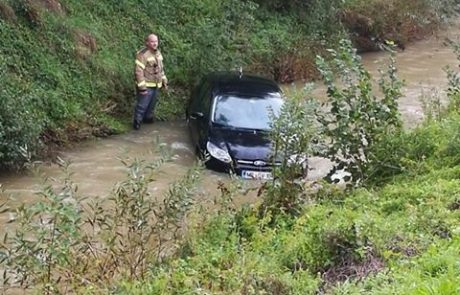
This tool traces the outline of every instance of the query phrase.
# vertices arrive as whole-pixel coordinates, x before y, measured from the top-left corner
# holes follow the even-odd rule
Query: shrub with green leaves
[[[329,50],[332,57],[330,62],[321,57],[317,57],[317,63],[327,89],[328,103],[328,112],[320,115],[319,120],[324,129],[325,135],[329,141],[329,149],[326,156],[336,164],[332,170],[331,175],[340,170],[344,170],[350,173],[353,184],[367,181],[371,167],[377,165],[385,160],[385,154],[376,159],[371,149],[380,142],[386,134],[396,134],[401,131],[402,125],[398,108],[398,100],[402,95],[401,91],[402,83],[397,76],[397,72],[393,56],[390,59],[387,72],[383,73],[379,81],[379,86],[382,96],[378,96],[374,93],[372,77],[364,68],[359,57],[349,41],[342,40],[339,50]]]
[[[447,91],[448,101],[448,112],[460,112],[460,79],[459,72],[454,70],[447,66],[445,69],[448,79],[448,87]],[[460,42],[458,43],[453,43],[452,45],[454,52],[457,55],[457,59],[460,63]]]
[[[319,129],[316,123],[315,113],[318,107],[314,100],[305,98],[306,95],[310,95],[308,89],[303,89],[306,91],[299,91],[286,100],[279,114],[273,114],[272,119],[270,137],[273,143],[272,152],[273,164],[278,163],[274,166],[273,173],[274,179],[265,184],[264,200],[261,210],[261,214],[276,215],[280,213],[297,214],[301,206],[305,201],[302,194],[303,188],[300,182],[308,176],[308,158],[317,152],[315,142],[319,142]]]
[[[10,286],[18,286],[24,290],[34,288],[42,290],[43,294],[53,294],[59,291],[59,280],[69,280],[72,275],[68,272],[74,265],[74,247],[81,241],[80,227],[82,223],[80,214],[81,210],[76,204],[76,186],[71,180],[67,164],[63,163],[66,174],[62,191],[56,192],[50,183],[38,194],[41,201],[32,205],[23,205],[16,209],[17,230],[11,238],[6,235],[4,239],[5,244],[1,246],[0,250],[4,256],[1,263],[4,272],[2,285],[5,291]]]
[[[195,193],[194,188],[200,175],[198,168],[192,169],[182,178],[172,183],[166,193],[162,196],[153,194],[149,186],[154,180],[154,173],[168,158],[164,156],[151,164],[140,160],[124,161],[127,169],[126,179],[117,184],[108,198],[89,200],[77,193],[78,187],[72,180],[69,163],[62,161],[64,179],[56,185],[46,178],[46,184],[33,204],[25,204],[17,208],[8,208],[15,218],[10,221],[10,228],[0,244],[0,267],[2,271],[1,290],[7,292],[12,289],[32,290],[45,294],[81,293],[90,292],[107,293],[117,281],[121,279],[132,282],[146,278],[153,265],[160,264],[170,253],[174,252],[178,244],[184,239],[185,221],[193,207]],[[3,213],[5,204],[0,204]]]
[[[6,57],[0,55],[0,83],[3,87],[0,91],[0,99],[2,102],[0,106],[0,169],[11,167],[20,167],[28,160],[23,157],[23,151],[27,150],[30,154],[34,156],[39,152],[42,147],[41,142],[37,139],[44,128],[42,104],[41,97],[40,88],[35,88],[35,85],[31,85],[17,76],[7,72],[6,67]]]

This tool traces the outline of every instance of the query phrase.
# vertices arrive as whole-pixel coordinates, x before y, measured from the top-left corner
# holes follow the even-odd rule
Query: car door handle
[[[195,112],[191,114],[190,117],[190,118],[195,120],[198,119],[202,119],[204,116],[205,115],[201,112]]]

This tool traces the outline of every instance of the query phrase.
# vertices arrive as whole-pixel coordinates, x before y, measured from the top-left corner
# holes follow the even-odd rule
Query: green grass
[[[172,257],[160,266],[152,266],[151,277],[144,281],[119,284],[118,294],[314,294],[321,290],[327,294],[459,294],[460,268],[458,264],[460,253],[460,167],[450,164],[449,158],[440,156],[452,142],[452,132],[458,132],[458,115],[452,115],[441,122],[432,122],[408,133],[407,139],[436,130],[436,137],[424,136],[417,145],[433,145],[423,158],[417,157],[419,150],[413,148],[413,141],[404,142],[408,149],[407,157],[414,157],[418,163],[425,162],[426,169],[420,171],[417,166],[410,167],[391,180],[376,186],[344,191],[325,185],[317,192],[311,192],[304,196],[306,201],[299,216],[281,215],[276,217],[268,215],[260,216],[258,203],[233,211],[208,212],[204,222],[199,224],[189,233],[187,242],[182,245],[177,255]]]

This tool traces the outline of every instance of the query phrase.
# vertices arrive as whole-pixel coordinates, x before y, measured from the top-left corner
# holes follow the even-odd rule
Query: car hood
[[[216,128],[210,135],[210,141],[221,147],[226,147],[230,155],[233,159],[250,160],[268,160],[271,154],[271,149],[272,145],[267,132],[265,131],[244,130],[221,128]]]

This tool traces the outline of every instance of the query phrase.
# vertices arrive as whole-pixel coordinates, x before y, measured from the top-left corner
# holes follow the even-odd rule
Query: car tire
[[[204,154],[201,149],[197,146],[195,148],[195,154],[199,159],[203,161],[205,159]]]

